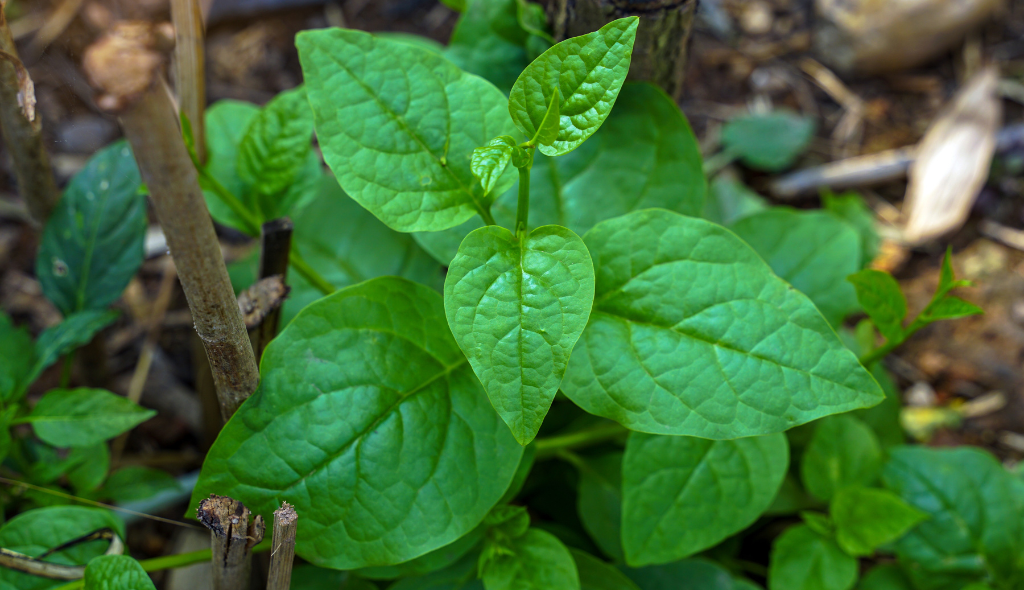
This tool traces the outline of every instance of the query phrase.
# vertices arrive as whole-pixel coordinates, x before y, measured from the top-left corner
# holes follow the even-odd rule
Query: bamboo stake
[[[53,177],[48,155],[42,143],[41,130],[41,120],[34,112],[35,98],[31,80],[20,60],[4,12],[6,0],[0,0],[0,53],[5,58],[0,60],[0,123],[4,140],[12,156],[19,191],[33,219],[40,225],[44,224],[55,207],[60,197]]]
[[[295,550],[295,541],[297,529],[297,514],[292,506],[283,501],[282,507],[274,512],[274,523],[271,554],[267,590],[289,590]]]
[[[133,24],[126,34],[119,34],[117,27],[86,51],[83,61],[87,75],[103,95],[97,102],[118,111],[122,127],[131,145],[143,179],[150,190],[152,203],[164,232],[191,310],[196,330],[202,340],[209,359],[223,419],[229,418],[257,387],[259,378],[255,359],[230,282],[218,240],[199,185],[196,171],[182,139],[178,116],[162,74],[165,59],[156,46],[161,40],[157,30],[148,39],[138,31],[139,24]]]
[[[180,106],[190,120],[195,140],[195,149],[200,162],[205,164],[207,159],[204,112],[206,100],[204,50],[204,29],[202,12],[197,0],[172,0],[171,5],[176,42],[174,56],[175,83]]]
[[[263,518],[257,515],[250,524],[251,513],[241,502],[225,496],[212,495],[200,503],[197,513],[199,521],[211,531],[213,586],[214,590],[248,590],[251,574],[252,548],[264,539],[265,527]]]

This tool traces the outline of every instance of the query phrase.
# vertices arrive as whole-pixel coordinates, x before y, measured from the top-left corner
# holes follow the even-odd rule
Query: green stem
[[[530,166],[525,166],[519,169],[519,184],[518,199],[515,228],[517,237],[522,238],[526,234],[529,212],[530,171]]]
[[[486,225],[496,225],[496,222],[493,216],[488,209],[484,208],[480,208],[478,212],[484,221]]]
[[[211,560],[212,556],[211,548],[197,551],[143,560],[138,561],[144,571],[152,572],[183,567]],[[51,590],[78,590],[84,587],[84,579],[74,581],[58,587]],[[266,539],[252,549],[252,553],[264,552],[271,549],[271,539]]]
[[[618,423],[608,422],[585,430],[535,440],[537,460],[560,455],[561,451],[583,448],[618,438],[630,431]]]
[[[319,290],[325,295],[335,292],[336,288],[325,279],[304,260],[293,247],[289,253],[289,261],[292,267],[308,282]]]

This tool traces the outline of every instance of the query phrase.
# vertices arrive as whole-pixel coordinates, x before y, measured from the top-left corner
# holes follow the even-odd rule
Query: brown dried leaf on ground
[[[918,157],[909,172],[910,180],[903,208],[905,241],[915,244],[926,241],[958,228],[967,220],[973,202],[986,181],[995,148],[997,132],[1001,122],[1002,104],[997,94],[998,72],[993,66],[978,73],[961,89],[947,108],[932,125],[919,145]]]

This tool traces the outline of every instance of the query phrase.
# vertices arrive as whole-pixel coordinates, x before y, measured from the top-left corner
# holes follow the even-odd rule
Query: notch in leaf
[[[516,126],[527,136],[536,139],[540,135],[551,111],[552,97],[558,95],[558,130],[552,143],[539,142],[541,153],[551,156],[563,155],[578,147],[600,127],[610,112],[627,75],[638,25],[639,17],[629,17],[612,21],[596,32],[568,39],[548,49],[529,65],[518,78],[509,96],[509,111]]]

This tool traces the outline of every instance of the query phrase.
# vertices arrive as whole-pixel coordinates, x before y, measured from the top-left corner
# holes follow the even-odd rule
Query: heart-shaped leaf
[[[470,233],[463,242],[450,266],[445,283],[445,309],[449,325],[497,411],[520,443],[526,445],[535,437],[562,380],[572,349],[586,325],[593,301],[594,273],[590,256],[582,240],[569,229],[559,226],[543,226],[532,231],[520,241],[511,231],[498,226],[488,226]]]
[[[478,213],[487,218],[490,201],[471,171],[472,151],[498,135],[511,135],[515,129],[505,109],[507,101],[501,92],[485,80],[466,73],[433,52],[357,31],[336,28],[300,32],[296,41],[323,156],[346,192],[390,227],[399,231],[436,231],[459,225]],[[499,194],[515,181],[511,174],[494,189]]]
[[[644,210],[598,224],[583,238],[594,259],[597,282],[595,304],[588,325],[573,353],[561,390],[586,411],[618,421],[631,429],[653,433],[727,439],[780,432],[823,416],[878,404],[885,397],[879,386],[837,336],[809,299],[775,276],[757,254],[728,230],[705,221],[662,210]]]
[[[528,66],[514,83],[509,99],[508,108],[514,122],[527,137],[535,137],[549,110],[552,96],[557,92],[560,96],[559,112],[560,116],[558,133],[553,143],[539,147],[541,153],[551,156],[563,155],[578,147],[598,129],[610,113],[628,72],[639,20],[636,16],[614,20],[592,33],[568,39],[548,49]]]
[[[497,416],[446,325],[442,296],[428,288],[397,277],[383,277],[343,289],[306,307],[265,350],[261,365],[261,388],[232,416],[208,454],[193,495],[194,503],[213,492],[239,499],[255,513],[268,515],[286,500],[300,513],[296,551],[302,557],[325,568],[348,569],[402,563],[453,542],[475,528],[507,489],[523,452]]]

